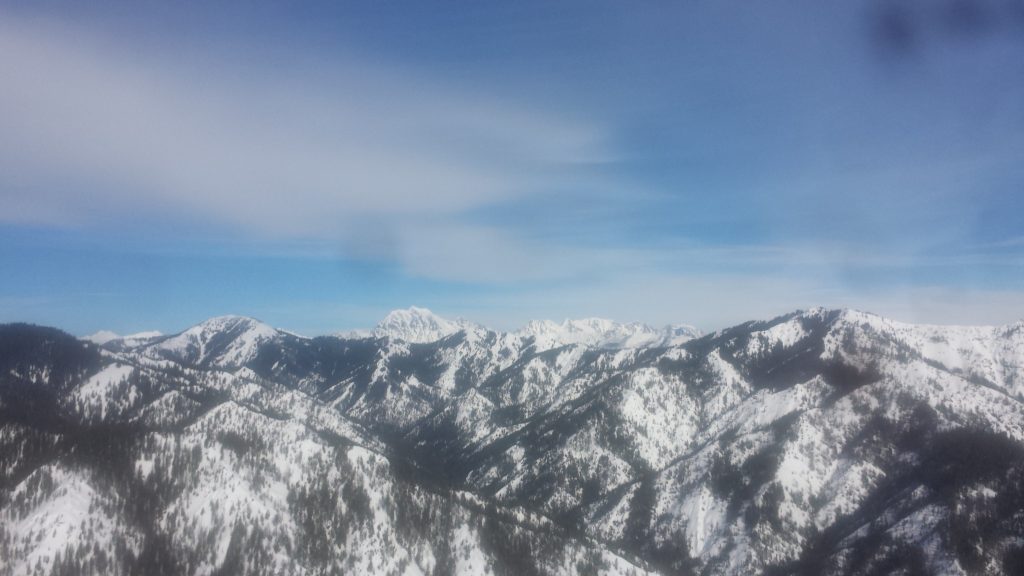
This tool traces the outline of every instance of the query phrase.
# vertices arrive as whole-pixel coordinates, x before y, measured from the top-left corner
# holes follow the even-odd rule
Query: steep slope
[[[1015,476],[1024,460],[1024,411],[1019,401],[999,388],[941,365],[911,344],[936,333],[935,327],[911,327],[860,313],[817,310],[713,335],[690,350],[702,352],[678,362],[661,362],[659,369],[692,385],[698,417],[695,435],[681,446],[677,460],[620,488],[589,507],[588,518],[604,538],[623,544],[638,542],[645,554],[670,570],[690,566],[710,575],[756,572],[775,566],[784,573],[797,571],[815,574],[904,570],[956,574],[981,565],[997,572],[1019,550],[1021,508],[1001,508],[994,500],[1018,501],[1021,490]],[[948,339],[959,340],[974,329],[945,329]],[[1018,338],[998,348],[1020,350],[1024,340]]]
[[[914,326],[855,311],[816,309],[743,325],[673,344],[662,331],[600,321],[537,325],[531,334],[494,332],[471,324],[446,325],[421,314],[406,336],[301,338],[237,316],[213,319],[176,335],[125,347],[78,341],[56,330],[20,325],[0,327],[0,556],[13,559],[0,573],[100,572],[277,574],[337,571],[373,574],[461,573],[860,574],[1018,574],[1024,562],[1024,322],[1001,327]]]
[[[386,446],[314,396],[261,378],[252,369],[219,370],[221,356],[194,355],[201,367],[152,362],[148,346],[135,358],[98,350],[59,332],[27,327],[1,327],[0,336],[20,343],[9,362],[27,367],[0,375],[0,407],[12,407],[9,383],[23,382],[44,388],[50,400],[29,417],[16,420],[8,413],[0,424],[0,557],[5,558],[0,574],[181,574],[253,573],[258,574],[351,573],[372,574],[559,574],[586,573],[643,575],[645,570],[528,510],[490,505],[475,496],[409,478],[408,469],[389,460]],[[218,338],[198,329],[207,350],[224,350],[234,359],[239,332],[227,322],[228,346],[210,347]],[[61,386],[51,389],[43,376],[55,379]],[[64,372],[78,377],[65,384]]]

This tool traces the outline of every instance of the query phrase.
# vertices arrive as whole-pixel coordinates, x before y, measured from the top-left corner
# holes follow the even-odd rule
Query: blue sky
[[[855,307],[918,323],[1007,323],[1024,317],[1024,7],[1000,0],[817,2],[365,2],[220,4],[0,2],[0,266],[0,320],[53,324],[82,335],[99,329],[176,331],[212,315],[238,312],[307,334],[370,326],[389,309],[415,304],[508,329],[538,317],[600,316],[653,323],[686,322],[708,329],[815,305]]]

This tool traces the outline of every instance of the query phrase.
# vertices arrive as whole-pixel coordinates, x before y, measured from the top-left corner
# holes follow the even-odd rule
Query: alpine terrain
[[[517,332],[502,332],[413,308],[392,312],[374,330],[310,338],[279,330],[248,317],[217,317],[173,335],[101,333],[81,339],[53,328],[22,324],[0,325],[0,575],[99,574],[607,575],[882,574],[1024,574],[1024,322],[998,327],[912,326],[858,311],[813,309],[703,335],[689,326],[654,327],[596,319],[533,322]]]

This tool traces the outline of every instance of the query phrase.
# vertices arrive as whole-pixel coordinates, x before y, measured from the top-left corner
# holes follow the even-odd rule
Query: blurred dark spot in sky
[[[868,5],[867,20],[871,41],[883,57],[902,57],[910,55],[924,46],[926,42],[949,40],[959,38],[976,38],[1000,32],[1009,28],[1016,33],[1024,33],[1024,0],[877,0]]]
[[[972,36],[985,33],[989,30],[995,10],[986,1],[978,0],[951,0],[942,8],[945,26],[951,33]]]
[[[894,0],[876,3],[869,11],[869,24],[871,28],[871,39],[883,56],[898,55],[903,55],[912,51],[915,45],[917,32],[915,28],[917,24],[908,3]]]

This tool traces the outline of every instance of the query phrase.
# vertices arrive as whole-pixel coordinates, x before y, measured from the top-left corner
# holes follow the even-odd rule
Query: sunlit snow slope
[[[913,326],[854,311],[814,309],[701,336],[690,327],[655,328],[596,319],[532,323],[518,332],[498,332],[414,308],[390,314],[375,330],[349,337],[300,337],[245,317],[217,317],[177,334],[77,339],[54,329],[19,324],[0,328],[0,574],[1021,574],[1024,564],[1024,322],[1001,327]]]

